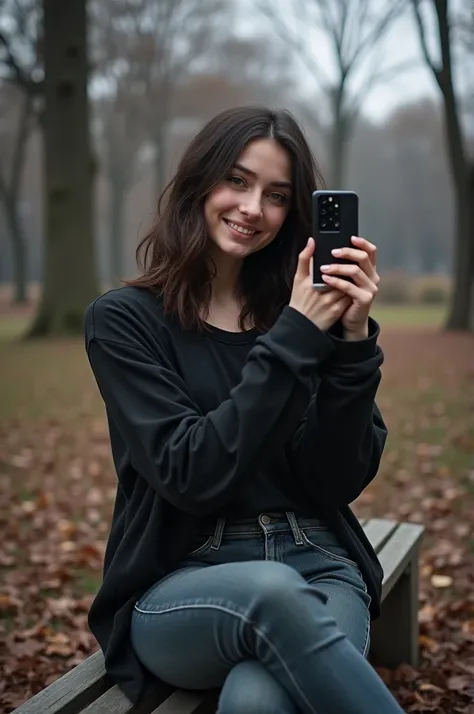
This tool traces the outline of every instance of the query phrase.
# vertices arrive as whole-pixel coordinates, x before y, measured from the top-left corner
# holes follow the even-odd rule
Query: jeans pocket
[[[214,535],[210,535],[201,545],[198,545],[193,549],[187,553],[186,558],[198,556],[202,555],[206,553],[210,550],[213,540]]]
[[[334,534],[327,530],[319,530],[308,529],[306,530],[300,530],[305,543],[308,547],[332,560],[338,561],[354,567],[359,570],[358,564],[353,560],[349,556],[346,549],[340,544]]]

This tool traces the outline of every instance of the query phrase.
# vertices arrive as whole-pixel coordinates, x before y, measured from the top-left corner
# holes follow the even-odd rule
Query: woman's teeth
[[[234,230],[245,235],[251,236],[255,234],[256,230],[252,230],[246,229],[236,224],[229,221],[226,221],[229,226]]]

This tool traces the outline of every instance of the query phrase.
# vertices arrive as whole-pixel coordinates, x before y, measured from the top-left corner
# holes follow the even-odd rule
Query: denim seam
[[[166,608],[168,609],[158,611],[142,610],[135,605],[135,610],[143,614],[166,614],[175,611],[187,609],[211,609],[218,610],[240,619],[252,627],[257,635],[266,642],[267,646],[274,652],[287,674],[287,675],[313,714],[318,714],[312,706],[293,676],[277,649],[264,633],[246,615],[222,606],[213,604],[188,604]]]
[[[368,651],[370,643],[370,622],[371,622],[370,618],[370,614],[368,613],[366,621],[366,625],[365,640],[364,645],[362,650],[362,654],[366,659]]]
[[[307,545],[312,548],[320,552],[328,557],[343,563],[350,565],[359,569],[358,564],[354,561],[348,558],[334,554],[330,551],[318,545],[311,542],[304,531],[302,531],[303,537]]]
[[[204,551],[212,544],[213,540],[213,536],[211,534],[206,540],[200,547],[188,553],[188,556],[191,556],[200,554]]]

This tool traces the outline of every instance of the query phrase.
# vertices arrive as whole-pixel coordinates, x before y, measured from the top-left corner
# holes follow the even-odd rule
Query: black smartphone
[[[322,279],[320,266],[333,263],[352,263],[346,259],[337,258],[331,254],[332,249],[346,247],[355,247],[351,242],[351,236],[358,236],[359,226],[359,199],[357,193],[350,191],[334,191],[318,190],[312,193],[312,223],[313,237],[315,241],[315,251],[313,257],[313,288],[322,290],[330,288]]]

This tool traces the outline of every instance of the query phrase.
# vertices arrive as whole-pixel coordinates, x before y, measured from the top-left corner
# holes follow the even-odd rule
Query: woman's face
[[[291,160],[287,151],[273,139],[257,139],[248,144],[227,176],[207,196],[204,207],[205,218],[208,235],[221,255],[242,259],[263,248],[274,240],[286,218],[291,200]]]

